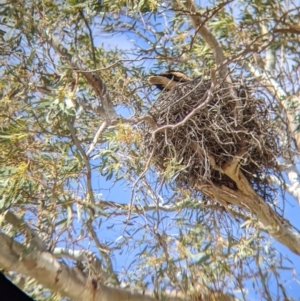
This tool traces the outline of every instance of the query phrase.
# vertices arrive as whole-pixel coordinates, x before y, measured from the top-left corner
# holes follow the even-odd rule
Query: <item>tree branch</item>
[[[52,35],[46,32],[39,32],[42,37],[52,46],[55,51],[67,61],[71,68],[72,68],[77,72],[82,74],[86,79],[93,89],[97,97],[99,98],[100,102],[99,112],[105,120],[110,120],[117,117],[117,115],[115,111],[107,89],[105,84],[96,72],[92,72],[88,70],[80,59],[70,54],[66,48]]]
[[[233,160],[232,166],[229,164],[223,168],[223,172],[233,180],[234,180],[239,190],[233,190],[227,187],[221,186],[222,187],[207,184],[207,185],[196,184],[196,188],[198,189],[210,197],[217,200],[222,204],[227,203],[233,204],[248,210],[257,217],[258,221],[262,224],[267,232],[275,239],[287,247],[296,254],[300,255],[300,236],[299,232],[293,231],[289,222],[277,214],[253,189],[248,181],[238,167],[236,163],[237,160]]]
[[[71,268],[60,262],[49,252],[33,252],[27,257],[27,251],[25,246],[13,240],[7,235],[0,233],[0,268],[16,272],[30,277],[36,279],[39,283],[52,290],[60,293],[62,296],[70,298],[75,301],[108,301],[112,300],[117,301],[157,301],[157,299],[144,294],[133,294],[126,290],[109,287],[92,278],[85,276],[78,268]],[[210,301],[212,296],[216,301],[220,301],[224,300],[233,301],[237,300],[233,295],[211,291],[211,296],[206,299]],[[163,299],[167,301],[182,301],[187,299],[183,297],[170,296]]]
[[[202,19],[197,12],[192,0],[186,0],[185,5],[188,11],[190,11],[190,16],[197,33],[199,33],[203,39],[209,46],[212,49],[214,56],[216,62],[217,68],[221,68],[219,70],[220,75],[223,80],[228,79],[226,80],[230,80],[228,69],[226,64],[225,66],[223,63],[226,59],[222,49],[219,43],[215,37],[204,24]]]
[[[289,107],[289,104],[292,97],[287,94],[282,88],[276,80],[269,74],[265,72],[261,71],[254,67],[251,63],[245,62],[245,65],[250,72],[256,79],[259,83],[265,87],[269,93],[275,97],[277,101],[284,109],[286,114],[289,131],[294,139],[296,148],[300,153],[300,132],[298,129],[298,125],[295,119],[294,115]]]
[[[39,249],[37,250],[42,251],[46,250],[46,246],[42,239],[38,236],[36,232],[31,229],[24,220],[18,217],[13,213],[10,211],[6,211],[3,215],[6,222],[10,224],[16,229],[25,234],[30,245],[30,249],[34,249],[32,250]]]
[[[199,14],[197,12],[193,0],[186,0],[185,5],[187,9],[190,13],[190,17],[197,33],[199,33],[203,39],[209,46],[212,49],[216,64],[216,69],[219,73],[220,77],[224,83],[224,84],[228,86],[228,89],[231,96],[235,101],[235,105],[231,108],[234,114],[235,126],[241,123],[243,117],[241,109],[242,108],[242,104],[236,92],[232,87],[232,81],[228,67],[227,68],[226,58],[222,49],[221,45],[212,33],[204,24],[204,22]],[[228,0],[226,4],[232,2],[232,0]],[[226,5],[222,3],[222,6]]]
[[[71,268],[58,261],[51,253],[45,252],[31,252],[29,257],[26,255],[28,251],[25,246],[13,240],[7,235],[0,233],[0,267],[4,269],[17,272],[33,278],[46,287],[76,301],[108,301],[110,300],[121,301],[125,300],[130,301],[154,301],[157,299],[141,294],[132,294],[125,290],[108,287],[98,282],[94,279],[87,277],[77,268]],[[183,299],[175,298],[169,298],[168,301],[177,301]]]

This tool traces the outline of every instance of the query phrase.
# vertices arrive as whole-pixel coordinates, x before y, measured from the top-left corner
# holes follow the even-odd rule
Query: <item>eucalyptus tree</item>
[[[300,199],[298,160],[300,145],[298,114],[299,98],[299,23],[300,5],[297,1],[255,0],[235,0],[210,2],[137,0],[94,1],[69,1],[9,0],[0,4],[1,113],[0,126],[0,155],[1,223],[0,268],[23,289],[39,300],[57,299],[86,300],[226,300],[258,298],[262,300],[280,300],[289,297],[280,273],[281,268],[293,270],[293,264],[289,264],[272,245],[274,239],[299,256],[300,234],[284,211],[289,202],[296,207]],[[193,142],[190,155],[183,158],[176,155],[181,147],[177,136],[178,148],[173,149],[166,134],[183,127],[210,102],[219,87],[225,86],[233,103],[230,115],[239,141],[220,141],[221,164],[207,152],[199,164],[203,170],[193,183],[179,181],[188,173],[194,173],[200,166],[190,165],[194,153],[203,154],[206,143],[214,144],[204,136],[204,146]],[[176,87],[167,95],[155,89],[148,84],[149,77],[166,70],[180,70],[196,83],[207,81],[202,103],[193,103],[193,108],[178,122],[159,124],[154,106],[166,95],[176,96]],[[239,127],[242,118],[245,125],[245,105],[238,91],[251,95],[247,100],[265,108],[249,115],[258,128]],[[247,147],[224,158],[224,145],[244,145],[245,138],[255,142],[255,148]],[[156,151],[157,137],[163,137],[162,142],[166,141],[166,153]],[[216,139],[220,138],[217,129],[220,123],[212,117],[213,134]],[[266,147],[265,135],[274,142],[274,149]],[[177,103],[164,107],[168,113]],[[253,174],[245,167],[251,163]],[[212,107],[217,112],[219,107],[215,102]]]

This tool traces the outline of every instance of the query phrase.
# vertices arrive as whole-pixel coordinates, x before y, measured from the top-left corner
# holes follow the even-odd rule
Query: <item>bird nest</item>
[[[249,88],[242,86],[238,83],[217,85],[213,90],[211,80],[196,79],[186,83],[179,84],[169,91],[163,91],[148,112],[158,127],[146,126],[143,130],[143,146],[155,165],[165,177],[175,179],[176,183],[186,188],[194,187],[196,183],[208,183],[220,186],[224,185],[231,189],[237,189],[236,183],[222,172],[222,168],[231,161],[233,157],[241,157],[239,168],[258,193],[265,197],[267,184],[267,175],[276,169],[276,162],[275,158],[279,153],[272,113],[262,99],[253,96]]]

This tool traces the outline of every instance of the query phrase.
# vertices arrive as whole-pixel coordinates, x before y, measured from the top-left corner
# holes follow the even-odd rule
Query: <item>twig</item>
[[[90,146],[88,151],[87,151],[86,155],[89,156],[92,151],[94,150],[95,146],[97,143],[100,136],[107,127],[107,121],[104,121],[100,126]]]
[[[47,32],[38,32],[53,48],[56,52],[64,58],[75,71],[80,73],[84,76],[95,92],[95,93],[101,102],[100,105],[99,112],[105,120],[110,120],[117,117],[117,115],[115,111],[107,89],[106,85],[98,75],[98,74],[87,69],[81,60],[70,54],[68,51],[54,36]]]
[[[80,153],[87,169],[86,180],[87,178],[87,184],[88,196],[89,202],[93,203],[94,204],[95,203],[93,190],[92,185],[92,174],[91,167],[89,161],[89,159],[79,140],[76,135],[75,130],[74,128],[70,117],[68,117],[68,121],[67,122],[71,135],[72,139]]]
[[[211,75],[212,74],[211,79],[212,77],[211,85],[210,89],[207,91],[203,98],[206,97],[206,99],[202,99],[199,101],[199,105],[195,108],[181,121],[177,123],[172,125],[172,124],[165,125],[161,127],[158,128],[152,132],[152,139],[155,139],[156,132],[157,133],[167,129],[173,129],[182,126],[190,119],[201,109],[205,107],[212,99],[214,94],[213,93],[216,84],[215,79],[215,74],[213,70],[212,71]]]
[[[27,237],[30,244],[30,249],[37,249],[40,251],[44,251],[46,250],[46,246],[42,239],[40,238],[34,230],[30,228],[24,220],[16,216],[15,214],[8,210],[3,215],[5,219],[6,222],[10,224],[15,228],[22,232],[24,232]]]
[[[196,30],[201,36],[205,42],[209,45],[213,52],[217,67],[217,69],[223,82],[227,85],[230,93],[233,99],[235,99],[235,105],[233,109],[234,118],[236,127],[241,123],[243,116],[241,109],[242,105],[241,101],[237,95],[236,91],[232,87],[232,80],[226,63],[225,65],[226,58],[220,45],[220,44],[215,37],[204,24],[201,16],[197,13],[196,9],[192,0],[186,0],[185,3],[186,8],[190,11],[190,16]],[[232,2],[231,0],[226,3]]]

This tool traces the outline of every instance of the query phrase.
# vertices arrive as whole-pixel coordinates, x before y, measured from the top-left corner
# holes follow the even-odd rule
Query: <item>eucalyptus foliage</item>
[[[176,185],[176,173],[184,167],[177,161],[169,159],[164,175],[155,169],[141,146],[142,141],[139,123],[159,94],[147,81],[147,76],[169,69],[181,70],[192,78],[204,75],[217,66],[213,51],[190,22],[190,10],[180,1],[135,0],[95,1],[6,0],[0,4],[0,190],[1,234],[21,244],[24,250],[19,260],[37,251],[52,254],[59,262],[108,287],[121,287],[140,293],[146,292],[162,299],[175,294],[196,300],[210,292],[222,292],[236,295],[241,300],[290,300],[281,273],[282,269],[287,270],[291,279],[295,271],[293,263],[285,259],[273,245],[272,232],[262,226],[255,215],[234,205],[227,210],[223,205],[206,199],[204,195],[192,189],[182,189]],[[282,178],[267,179],[274,189],[274,200],[270,206],[290,226],[285,211],[288,198],[294,206],[298,206],[299,194],[298,160],[299,96],[300,1],[254,0],[235,0],[231,1],[195,1],[196,9],[203,22],[220,44],[227,59],[226,63],[233,78],[243,78],[253,85],[254,93],[260,93],[274,110],[280,134],[278,139],[286,153],[277,160],[282,166]],[[17,283],[37,300],[61,300],[72,297],[66,290],[53,289],[32,274],[24,273],[27,277]],[[5,266],[2,259],[0,266],[12,279],[17,280],[22,270]],[[86,75],[90,73],[100,78],[104,88],[97,94],[91,80]],[[102,112],[103,106],[102,94],[115,111],[109,118]]]

